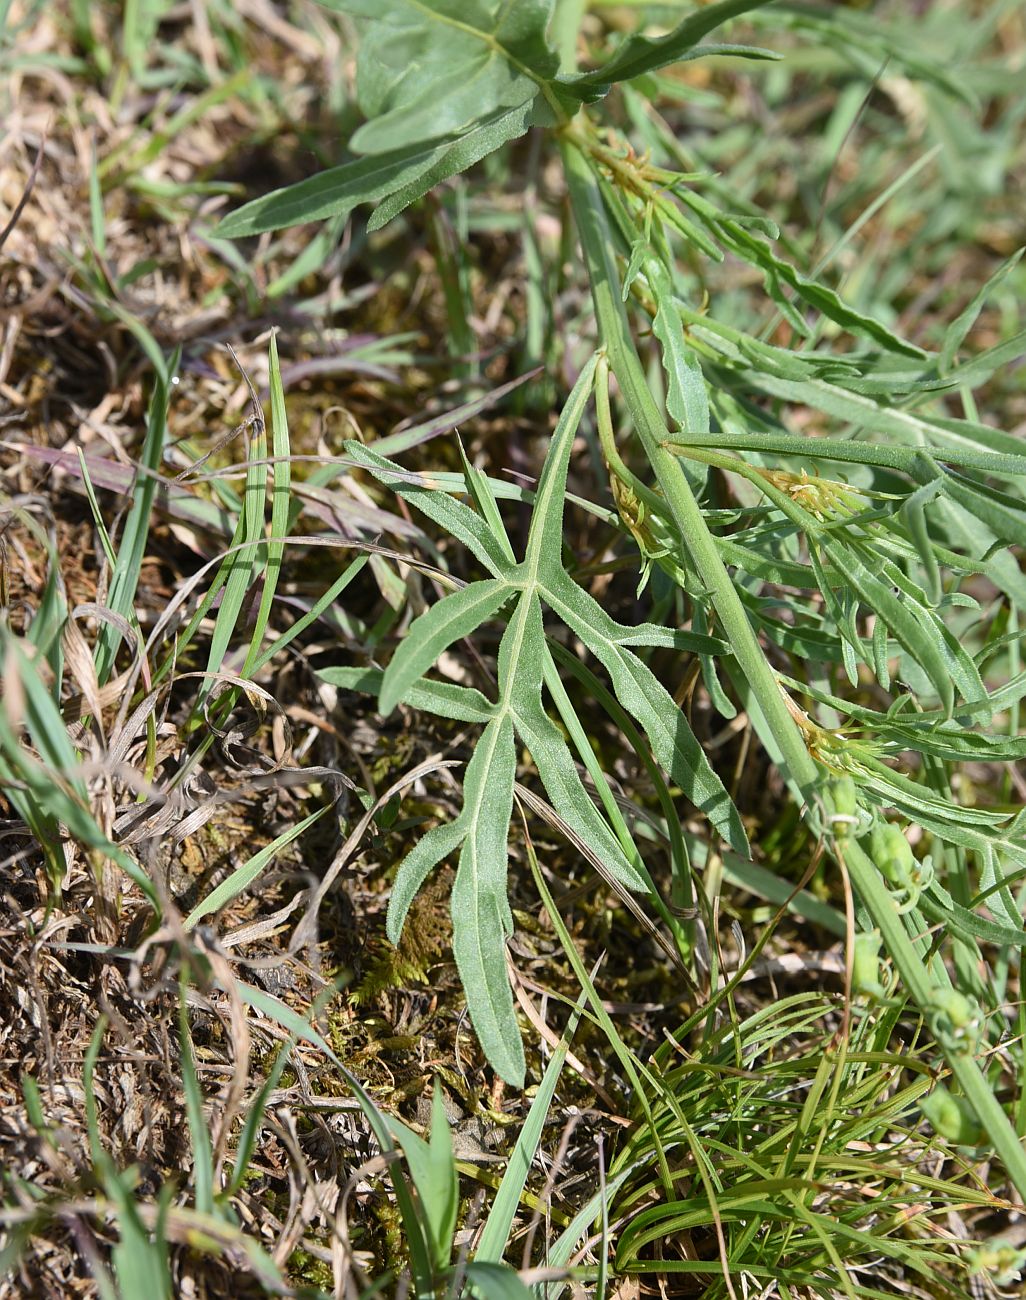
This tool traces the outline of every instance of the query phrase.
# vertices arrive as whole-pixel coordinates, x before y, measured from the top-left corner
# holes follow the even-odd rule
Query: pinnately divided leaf
[[[611,875],[631,890],[640,891],[646,889],[646,883],[624,855],[623,850],[586,790],[568,748],[563,734],[547,715],[539,700],[520,699],[514,714],[516,730],[529,750],[545,790],[564,823],[594,851]]]
[[[649,669],[634,653],[605,636],[597,622],[602,610],[583,590],[567,580],[549,602],[608,672],[619,701],[645,731],[657,760],[670,774],[690,801],[701,810],[736,852],[750,856],[748,840],[738,812],[679,707]]]
[[[391,891],[386,921],[386,932],[392,943],[398,944],[405,919],[412,901],[434,867],[458,848],[466,835],[464,818],[460,817],[455,822],[439,824],[427,832],[401,862]]]
[[[346,453],[354,463],[365,468],[380,481],[390,487],[466,546],[484,567],[497,576],[509,573],[512,568],[503,549],[482,517],[466,504],[441,490],[425,475],[409,473],[393,462],[355,441],[345,443]]]
[[[363,29],[357,57],[357,95],[368,120],[348,141],[349,149],[363,156],[251,201],[224,219],[216,230],[222,238],[237,238],[331,217],[346,217],[358,204],[378,204],[368,228],[378,229],[437,184],[465,170],[533,125],[552,125],[562,112],[551,84],[560,60],[545,38],[553,0],[387,0],[321,0],[326,6],[352,15]]]
[[[401,703],[456,721],[485,724],[494,716],[496,708],[483,694],[475,689],[449,682],[421,679],[402,695]],[[340,688],[379,696],[383,677],[383,670],[360,667],[330,667],[317,670],[317,676],[329,684]]]
[[[349,443],[351,457],[463,541],[499,576],[475,582],[438,602],[413,622],[385,670],[324,669],[321,676],[337,685],[369,690],[380,681],[379,706],[386,713],[401,701],[464,720],[488,719],[465,774],[463,808],[455,822],[430,829],[399,866],[388,913],[388,937],[397,942],[411,901],[437,862],[461,848],[452,898],[453,945],[472,1020],[491,1063],[509,1082],[523,1081],[523,1057],[506,970],[505,943],[513,925],[507,897],[507,840],[515,776],[515,734],[528,746],[541,781],[567,827],[614,879],[633,890],[648,888],[644,873],[631,861],[585,787],[564,736],[546,714],[541,696],[546,671],[556,672],[545,638],[541,606],[547,605],[607,669],[617,698],[646,733],[656,759],[736,852],[749,856],[748,841],[738,813],[679,707],[630,644],[651,645],[709,655],[726,650],[726,643],[699,633],[645,624],[632,628],[619,624],[565,571],[561,557],[567,474],[573,440],[591,393],[597,357],[581,373],[554,431],[538,484],[524,561],[511,562],[497,513],[490,526],[480,514],[433,486],[428,476],[414,476],[367,449]],[[422,676],[452,642],[468,635],[515,597],[498,653],[498,699],[493,706],[476,692]],[[498,511],[494,500],[481,500],[486,512]]]

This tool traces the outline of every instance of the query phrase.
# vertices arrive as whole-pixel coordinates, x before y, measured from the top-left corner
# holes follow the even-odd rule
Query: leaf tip
[[[387,718],[395,709],[400,701],[399,693],[392,689],[388,681],[386,676],[382,683],[378,698],[378,711],[383,718]]]

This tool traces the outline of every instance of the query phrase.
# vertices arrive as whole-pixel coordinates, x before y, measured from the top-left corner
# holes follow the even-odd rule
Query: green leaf
[[[423,172],[394,190],[375,209],[368,220],[367,229],[372,232],[381,228],[407,207],[443,181],[464,171],[508,142],[521,136],[535,123],[538,116],[536,105],[529,102],[507,110],[500,110],[476,124],[445,147]]]
[[[166,434],[168,407],[168,382],[158,375],[151,398],[147,418],[147,430],[141,458],[142,471],[135,486],[132,503],[121,540],[107,599],[110,608],[131,622],[137,622],[134,602],[149,533],[151,510],[160,481],[159,471],[162,460]],[[112,669],[121,632],[113,624],[103,623],[99,630],[95,655],[97,680],[101,686],[106,682]],[[176,367],[176,357],[172,362],[172,369]]]
[[[955,384],[976,388],[989,380],[996,371],[1017,361],[1026,353],[1026,330],[1023,330],[951,369],[945,377],[944,386]]]
[[[479,1264],[485,1262],[500,1263],[505,1252],[531,1165],[540,1143],[549,1109],[587,994],[582,992],[559,1043],[548,1064],[541,1082],[519,1134],[478,1243],[475,1259]]]
[[[1000,857],[989,845],[986,850],[980,854],[982,865],[980,876],[980,889],[986,896],[988,908],[997,916],[1001,916],[1013,926],[1021,928],[1023,923],[1022,915],[1003,876],[999,874],[998,868],[1002,865]]]
[[[943,901],[939,903],[927,895],[920,899],[919,907],[927,917],[934,921],[940,921],[954,933],[967,940],[993,943],[1003,946],[1026,948],[1026,931],[1020,924],[1014,927],[1000,924],[988,918],[984,918],[954,902],[946,892],[938,889],[935,883],[930,892],[941,895]]]
[[[1016,267],[1025,250],[1021,249],[1010,257],[993,273],[951,325],[947,329],[938,358],[938,368],[941,374],[947,373],[953,366],[956,355],[976,321],[989,295],[1007,276]]]
[[[284,555],[284,538],[288,535],[291,503],[291,447],[276,335],[272,333],[269,344],[268,371],[272,436],[272,464],[270,468],[273,481],[270,538],[263,556],[264,561],[259,605],[250,634],[250,644],[241,673],[242,677],[251,677],[260,654],[275,598]]]
[[[746,857],[751,853],[741,818],[679,707],[649,669],[638,657],[609,634],[608,616],[590,596],[564,575],[562,581],[545,588],[546,601],[606,668],[619,701],[646,733],[656,758],[694,805],[701,810],[735,851]]]
[[[419,142],[323,171],[293,185],[281,188],[248,203],[223,219],[212,233],[219,238],[236,239],[336,216],[345,216],[360,204],[377,202],[414,182],[445,154],[452,142],[435,140],[427,143]]]
[[[357,60],[357,90],[360,106],[370,120],[353,135],[352,149],[364,154],[379,154],[429,139],[462,134],[498,110],[511,110],[529,104],[558,70],[559,58],[545,40],[553,0],[422,0],[322,0],[329,6],[364,20]]]
[[[436,1272],[441,1273],[450,1262],[458,1208],[458,1178],[454,1159],[451,1134],[440,1085],[435,1079],[429,1142],[425,1141],[395,1117],[389,1120],[396,1140],[402,1149],[428,1225],[428,1232]]]
[[[1021,442],[981,424],[926,416],[891,405],[887,406],[818,378],[797,383],[747,367],[736,372],[741,380],[756,390],[798,405],[808,406],[899,444],[895,446],[851,443],[868,455],[879,455],[882,459],[871,462],[912,468],[923,447],[934,448],[935,457],[948,463],[969,465],[998,473],[1025,474],[1026,464]],[[846,460],[857,458],[843,453],[841,440],[804,439],[811,456],[822,441],[822,455]],[[716,445],[724,447],[748,445],[747,435],[728,435]],[[771,441],[778,444],[784,440],[774,434]],[[893,452],[896,461],[882,458]],[[949,456],[948,447],[954,447],[954,454]]]
[[[872,572],[853,549],[837,540],[827,540],[823,546],[832,563],[843,573],[861,601],[881,618],[904,648],[923,669],[937,693],[946,714],[950,715],[954,704],[954,685],[957,684],[965,697],[972,698],[983,691],[970,689],[961,663],[943,634],[945,629],[933,613],[917,602],[909,600],[906,593],[889,585]]]
[[[615,644],[623,646],[640,646],[671,649],[697,654],[714,655],[727,653],[730,647],[724,640],[697,632],[673,628],[665,628],[649,623],[645,623],[632,626],[618,624],[602,611],[604,625],[610,638]]]
[[[392,944],[398,944],[407,913],[414,898],[430,872],[440,861],[457,849],[467,835],[465,821],[462,815],[453,822],[439,824],[422,836],[400,864],[390,895],[386,921],[386,933]]]
[[[468,723],[486,723],[495,715],[496,707],[480,691],[453,683],[426,679],[421,679],[404,693],[400,702],[445,718]],[[384,675],[383,670],[363,667],[326,667],[315,674],[322,680],[339,688],[378,696]]]
[[[578,1212],[560,1235],[546,1250],[546,1260],[549,1268],[553,1270],[565,1269],[577,1252],[583,1239],[587,1240],[597,1217],[605,1217],[621,1187],[640,1168],[648,1169],[651,1165],[650,1153],[646,1152],[643,1158],[627,1165],[613,1176],[608,1177],[604,1187],[600,1187]],[[534,1291],[534,1300],[558,1300],[569,1282],[538,1283]]]
[[[946,494],[979,521],[986,525],[1002,541],[1020,546],[1026,545],[1026,513],[1021,502],[1014,497],[968,477],[951,472],[945,475],[944,485]],[[917,477],[924,478],[931,471],[925,468],[917,472]]]
[[[223,590],[208,648],[206,668],[208,676],[201,686],[194,709],[197,713],[214,688],[215,675],[221,671],[230,643],[245,626],[244,606],[255,582],[266,575],[266,548],[261,544],[265,535],[265,502],[268,467],[266,456],[266,431],[261,421],[247,450],[246,477],[241,509],[232,538],[232,545],[218,570],[217,581],[223,580]]]
[[[539,703],[520,699],[514,712],[516,728],[533,759],[543,786],[563,822],[590,848],[612,877],[632,891],[643,892],[649,887],[626,857],[619,842],[589,796],[568,749],[563,735]]]
[[[507,841],[516,767],[513,720],[508,713],[492,721],[481,736],[465,775],[462,822],[467,830],[452,891],[453,949],[474,1028],[489,1062],[505,1081],[518,1088],[523,1087],[526,1064],[506,966],[506,941],[514,929],[507,894]]]
[[[541,688],[545,661],[548,656],[538,597],[531,596],[516,668],[517,688],[513,705],[513,715],[517,731],[530,751],[543,785],[563,821],[595,854],[609,872],[631,890],[646,890],[647,884],[627,858],[619,842],[587,793],[562,733],[547,715],[542,705]]]
[[[244,1185],[257,1144],[271,1094],[277,1087],[285,1067],[290,1059],[294,1041],[290,1040],[280,1047],[271,1067],[255,1095],[247,1106],[244,1122],[233,1155],[233,1167],[227,1190],[229,1196],[236,1196]]]
[[[330,805],[325,805],[291,826],[238,867],[223,881],[195,906],[183,922],[183,927],[188,931],[203,917],[217,911],[235,898],[257,879],[277,854],[329,810]]]
[[[725,22],[769,2],[769,0],[722,0],[704,7],[684,20],[665,36],[655,38],[631,35],[599,70],[578,76],[559,78],[559,90],[587,103],[604,96],[613,85],[686,59],[700,56],[703,51],[693,49],[705,36]],[[772,58],[776,56],[767,51],[744,51],[751,56]]]
[[[107,1193],[113,1203],[120,1238],[111,1251],[120,1297],[146,1296],[156,1300],[164,1300],[172,1295],[172,1286],[165,1243],[153,1241],[138,1212],[133,1195],[124,1178],[113,1173],[105,1181]]]
[[[60,846],[67,833],[114,861],[140,888],[160,914],[160,897],[148,873],[124,850],[110,840],[94,817],[81,772],[80,758],[71,743],[64,720],[53,697],[17,638],[0,622],[0,659],[6,692],[0,698],[0,784],[45,851],[49,866],[60,884],[67,863]],[[10,709],[15,698],[21,701],[21,710],[12,717]],[[31,743],[26,744],[25,727]]]
[[[531,575],[562,572],[561,558],[566,481],[573,440],[591,394],[598,357],[594,353],[582,370],[565,404],[551,439],[536,492],[524,566]]]
[[[477,511],[486,522],[491,533],[510,565],[516,565],[516,557],[501,517],[496,498],[486,474],[474,466],[467,456],[457,431],[456,439],[466,484]]]
[[[680,319],[671,300],[659,293],[658,306],[653,322],[653,331],[661,344],[663,365],[667,378],[666,409],[671,418],[686,435],[708,436],[710,428],[710,414],[705,382],[701,366],[694,352],[685,342]]]
[[[26,725],[31,741],[43,763],[60,777],[69,794],[87,810],[90,803],[81,769],[81,760],[70,739],[58,705],[47,690],[37,669],[22,648],[22,641],[11,633],[6,626],[0,625],[0,646],[4,650],[3,675],[7,689],[5,696],[0,696],[0,716],[7,723],[7,701],[17,699],[21,705],[19,721]],[[20,727],[11,725],[12,750],[16,750]],[[24,753],[26,766],[32,763],[31,753]]]
[[[769,243],[748,231],[737,221],[729,217],[720,217],[716,224],[720,235],[738,256],[765,271],[767,289],[792,324],[802,333],[807,333],[806,323],[794,311],[779,287],[780,283],[789,285],[803,301],[853,334],[869,338],[889,351],[917,358],[926,357],[924,349],[903,339],[880,322],[844,302],[834,290],[803,274],[790,264],[777,256]]]
[[[214,1194],[214,1163],[212,1142],[203,1107],[203,1097],[196,1069],[195,1058],[189,1025],[186,998],[186,984],[183,978],[180,987],[179,1016],[179,1040],[182,1078],[191,1148],[193,1153],[193,1180],[196,1211],[202,1214],[213,1215],[215,1211]]]
[[[480,1261],[475,1259],[466,1265],[466,1279],[474,1293],[483,1300],[535,1300],[534,1292],[526,1285],[509,1265],[500,1262]]]
[[[856,438],[840,439],[772,432],[721,429],[707,439],[689,439],[695,446],[712,445],[724,449],[739,448],[765,454],[781,454],[883,467],[913,473],[922,462],[923,452],[914,446],[904,446],[899,443],[874,444]],[[881,433],[899,436],[900,420],[883,429],[876,423],[877,415],[881,421],[908,415],[895,409],[888,411],[861,397],[853,397],[839,388],[831,388],[832,395],[820,403],[810,394],[808,400],[795,396],[793,400],[855,422],[879,428]],[[933,459],[944,464],[957,465],[1002,475],[1026,475],[1026,457],[966,448],[935,448],[930,452]],[[930,432],[941,435],[946,431],[920,420],[918,433],[925,435]],[[851,398],[851,406],[837,398],[838,393]]]
[[[387,716],[423,674],[453,642],[467,636],[502,606],[512,594],[511,586],[503,579],[488,579],[472,584],[443,598],[413,622],[385,670],[379,698],[379,709]]]
[[[310,1022],[291,1007],[263,990],[238,980],[235,986],[242,1001],[286,1030],[293,1037],[312,1044],[320,1050],[345,1079],[362,1109],[379,1144],[386,1155],[394,1151],[388,1122],[358,1081]],[[423,1236],[422,1225],[405,1180],[393,1172],[392,1183],[402,1217],[406,1243],[413,1268],[415,1288],[428,1292],[432,1274],[429,1247]]]
[[[365,468],[381,482],[388,486],[467,547],[488,570],[497,575],[511,572],[513,566],[508,561],[505,549],[496,539],[486,521],[465,503],[457,500],[440,486],[430,475],[412,473],[359,443],[350,441],[345,444],[346,453],[354,463]]]

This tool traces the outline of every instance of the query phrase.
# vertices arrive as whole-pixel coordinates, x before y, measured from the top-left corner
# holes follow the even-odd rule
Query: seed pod
[[[929,1008],[929,1026],[940,1044],[949,1050],[969,1054],[976,1051],[985,1020],[979,1006],[974,999],[970,998],[955,989],[938,989],[932,995]]]
[[[871,838],[871,854],[875,864],[885,879],[894,884],[906,887],[912,882],[916,864],[911,848],[901,829],[895,823],[881,822],[874,827]]]
[[[954,989],[937,989],[931,1000],[934,1007],[945,1015],[954,1029],[964,1029],[979,1021],[979,1008],[972,999]]]
[[[831,783],[829,794],[834,810],[829,819],[835,839],[846,839],[859,825],[859,808],[856,785],[850,776],[845,776]]]
[[[942,1084],[937,1084],[930,1094],[920,1099],[920,1108],[938,1135],[960,1145],[976,1146],[982,1139],[981,1127],[967,1099],[954,1095]]]
[[[1026,1266],[1026,1250],[1017,1248],[1013,1243],[1000,1239],[996,1239],[968,1253],[971,1273],[989,1275],[991,1281],[999,1288],[1008,1287],[1020,1280],[1022,1271]]]
[[[882,941],[880,932],[876,930],[857,934],[854,941],[852,988],[854,995],[862,994],[874,998],[883,998],[886,994],[880,978],[879,950]]]

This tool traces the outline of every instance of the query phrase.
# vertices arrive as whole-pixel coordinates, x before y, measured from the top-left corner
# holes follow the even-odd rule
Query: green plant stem
[[[787,772],[802,794],[807,808],[824,805],[828,816],[833,811],[828,793],[816,789],[822,784],[820,770],[808,750],[775,675],[764,654],[682,467],[665,445],[668,429],[649,388],[622,300],[612,241],[597,179],[583,150],[587,149],[586,125],[562,134],[561,145],[572,207],[591,284],[599,333],[637,433],[665,499],[665,506],[713,603],[725,637],[776,742]],[[910,995],[921,1010],[928,1012],[938,984],[913,946],[904,921],[879,872],[864,851],[855,843],[846,846],[843,857],[854,887],[865,904]],[[973,1056],[953,1044],[940,1043],[945,1057],[1020,1195],[1026,1196],[1026,1151]],[[831,837],[827,838],[836,858],[840,856]]]
[[[574,213],[589,273],[599,332],[638,435],[664,496],[664,507],[673,521],[701,580],[712,598],[723,632],[778,741],[789,774],[808,802],[812,799],[820,775],[788,710],[787,702],[751,626],[686,477],[676,457],[664,445],[669,431],[652,395],[630,331],[612,251],[613,245],[596,179],[578,145],[564,137],[563,155]]]
[[[921,1010],[928,1011],[940,981],[933,978],[910,939],[905,922],[874,864],[857,843],[845,846],[842,856],[853,886],[869,910],[908,993]],[[973,1055],[941,1040],[940,1045],[949,1066],[1006,1168],[1012,1182],[1021,1195],[1026,1196],[1026,1150]],[[841,857],[839,849],[834,846],[834,856]],[[948,983],[945,971],[943,983]]]

